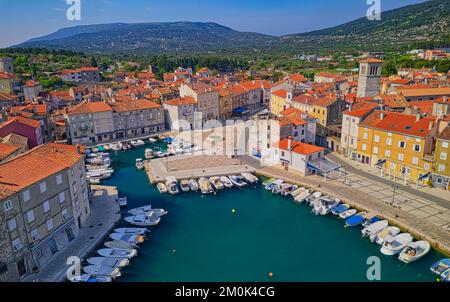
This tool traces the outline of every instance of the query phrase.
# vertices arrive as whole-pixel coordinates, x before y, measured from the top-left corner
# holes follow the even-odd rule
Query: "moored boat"
[[[152,159],[154,157],[153,152],[153,150],[151,149],[146,149],[145,152],[145,158],[148,160]]]
[[[423,257],[430,251],[431,247],[429,242],[425,241],[417,241],[415,242],[410,242],[401,252],[398,258],[401,261],[406,263],[410,263],[418,260]]]
[[[108,248],[119,249],[133,249],[137,247],[135,244],[128,242],[127,242],[120,240],[115,240],[111,241],[108,241],[103,244]]]
[[[140,159],[136,159],[136,168],[139,170],[143,170],[145,167],[145,165],[142,159],[138,158]]]
[[[159,193],[164,194],[168,192],[166,185],[163,183],[158,183],[157,186]]]
[[[301,188],[298,188],[291,193],[291,196],[295,197],[294,198],[304,192],[305,192],[306,189],[303,187],[299,187]]]
[[[226,188],[232,188],[234,185],[233,184],[228,177],[224,176],[222,176],[221,175],[220,180]]]
[[[179,194],[179,190],[177,181],[175,177],[167,177],[166,180],[166,186],[168,190],[169,194],[174,195]]]
[[[356,226],[360,224],[364,221],[365,217],[366,214],[367,216],[367,212],[361,212],[355,215],[354,215],[346,220],[345,225],[349,227],[351,227]]]
[[[271,191],[276,187],[284,183],[284,180],[280,179],[278,179],[271,182],[266,185],[265,184],[265,188],[267,191]]]
[[[220,180],[220,177],[216,177],[218,176],[209,178],[209,180],[214,189],[219,190],[220,190],[224,189],[224,185],[223,184]]]
[[[283,188],[281,192],[281,195],[286,196],[292,195],[290,194],[295,191],[298,187],[297,185],[290,185],[288,186]]]
[[[114,229],[115,234],[116,233],[123,234],[140,235],[144,235],[149,231],[145,228],[116,228],[118,229]]]
[[[362,225],[363,227],[367,227],[374,223],[379,222],[377,221],[381,221],[381,219],[377,216],[371,216],[373,217],[368,217],[363,221]]]
[[[370,235],[370,239],[372,242],[376,242],[377,244],[382,245],[383,244],[386,237],[389,236],[393,237],[397,236],[400,232],[400,230],[398,227],[392,226],[388,226],[379,233],[377,234]]]
[[[238,187],[243,187],[247,185],[248,184],[244,181],[242,176],[234,175],[230,175],[229,178],[230,180],[233,184],[234,185]]]
[[[296,196],[295,196],[294,200],[299,203],[301,203],[305,201],[310,195],[311,197],[311,191],[309,190],[305,190],[305,191]]]
[[[386,236],[384,240],[383,244],[380,250],[384,255],[394,255],[400,253],[407,245],[413,241],[413,238],[411,234],[407,233],[403,233],[394,237],[390,236]]]
[[[357,210],[355,209],[350,209],[345,211],[338,215],[342,219],[347,219],[352,216],[356,214],[357,212]]]
[[[214,190],[211,185],[209,181],[205,178],[200,178],[198,184],[199,182],[200,191],[201,189],[202,194],[210,194],[214,193]]]
[[[181,190],[184,192],[188,192],[190,189],[189,185],[189,181],[187,180],[182,180],[180,183]]]
[[[126,258],[130,259],[136,256],[137,254],[137,250],[135,249],[118,249],[104,248],[106,249],[101,249],[97,251],[98,254],[104,257],[121,258]]]
[[[250,183],[256,183],[258,182],[258,178],[251,174],[251,173],[243,172],[245,173],[241,173],[241,176],[245,178],[245,180],[249,182]]]
[[[388,221],[386,220],[381,220],[383,221],[378,221],[374,223],[373,223],[361,230],[362,236],[365,237],[369,237],[370,239],[370,236],[376,235],[386,228],[388,227]]]
[[[120,258],[100,257],[92,257],[87,259],[87,262],[92,265],[97,266],[104,266],[112,268],[122,268],[127,266],[131,263],[130,262],[128,258]]]
[[[189,179],[189,187],[191,191],[196,192],[199,190],[199,186],[197,181],[195,179],[191,179],[190,181]]]
[[[69,282],[78,283],[107,283],[112,282],[112,277],[96,276],[92,274],[82,274],[78,276],[74,276],[67,280],[71,281]]]
[[[446,271],[450,269],[450,258],[444,258],[446,259],[442,259],[434,263],[430,268],[431,271],[436,274],[441,275]]]
[[[92,275],[105,277],[109,277],[113,279],[117,278],[121,276],[121,273],[119,269],[115,267],[113,268],[106,266],[102,266],[91,265],[83,267],[83,271],[87,273]]]
[[[341,204],[339,205],[331,211],[333,215],[338,216],[344,212],[348,211],[350,206],[347,204]]]
[[[272,178],[271,178],[269,179],[268,179],[264,181],[262,182],[264,183],[262,183],[264,187],[269,185],[273,183],[276,179]]]
[[[142,243],[145,241],[145,236],[141,235],[133,234],[113,233],[109,235],[109,237],[114,240],[116,240],[128,242],[133,244],[137,244]]]
[[[124,220],[132,225],[146,227],[158,225],[161,219],[161,218],[157,216],[150,212],[150,213],[143,214],[134,216],[125,217]]]
[[[119,197],[118,202],[119,202],[119,206],[122,208],[128,207],[127,206],[128,202],[127,197],[123,196],[121,197]]]

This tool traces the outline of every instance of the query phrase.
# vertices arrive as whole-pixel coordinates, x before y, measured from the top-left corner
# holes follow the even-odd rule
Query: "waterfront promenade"
[[[80,229],[77,237],[68,247],[54,256],[51,261],[44,266],[37,274],[32,274],[23,281],[30,282],[36,281],[41,282],[62,282],[66,281],[66,274],[69,267],[66,263],[67,259],[72,256],[78,257],[83,261],[85,257],[91,254],[96,247],[105,239],[121,219],[120,208],[117,200],[118,196],[117,188],[104,186],[91,186],[92,190],[91,214],[84,226]]]
[[[354,207],[380,216],[388,220],[393,224],[416,236],[417,239],[423,239],[427,240],[436,248],[450,256],[450,211],[445,208],[426,200],[418,201],[416,196],[399,190],[395,196],[395,201],[393,205],[389,205],[392,198],[392,193],[388,195],[389,187],[383,188],[383,184],[379,183],[375,185],[374,181],[369,182],[365,178],[358,175],[347,175],[347,182],[342,179],[324,182],[322,177],[316,176],[304,177],[298,174],[284,170],[278,167],[263,167],[256,172],[260,175],[272,178],[281,178],[288,182],[295,183],[340,199]]]

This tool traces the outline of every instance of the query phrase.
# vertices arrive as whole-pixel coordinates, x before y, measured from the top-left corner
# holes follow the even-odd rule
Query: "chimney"
[[[288,140],[288,151],[291,151],[292,149],[292,136],[289,136],[287,140]]]

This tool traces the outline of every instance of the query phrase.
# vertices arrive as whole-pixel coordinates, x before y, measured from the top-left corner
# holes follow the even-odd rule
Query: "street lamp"
[[[400,188],[399,187],[398,185],[392,185],[393,190],[393,194],[392,201],[391,205],[394,205],[395,201],[396,190]]]

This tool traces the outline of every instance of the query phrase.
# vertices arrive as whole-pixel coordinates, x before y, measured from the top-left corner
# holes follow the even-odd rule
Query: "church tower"
[[[381,78],[381,67],[384,61],[374,58],[369,58],[360,61],[360,65],[358,86],[357,97],[361,98],[364,97],[372,97],[376,96],[380,94]]]

